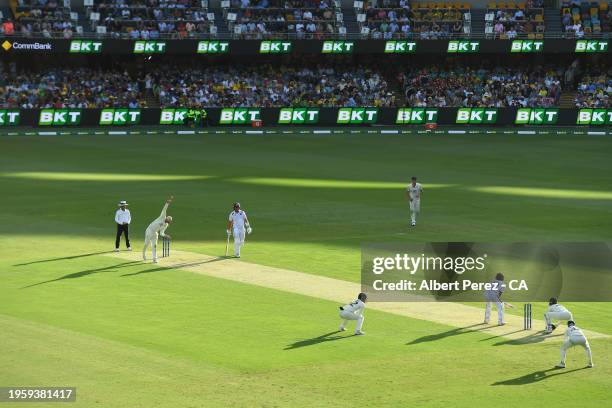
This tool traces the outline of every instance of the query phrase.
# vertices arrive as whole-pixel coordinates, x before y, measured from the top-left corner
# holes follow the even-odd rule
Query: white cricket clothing
[[[152,249],[153,261],[157,261],[156,251],[156,247],[159,236],[165,237],[165,232],[169,225],[165,220],[166,218],[166,213],[169,203],[166,203],[163,208],[161,213],[159,217],[150,224],[147,228],[145,232],[145,242],[143,250],[143,259],[146,260],[146,252],[149,245],[152,245]]]
[[[411,182],[407,187],[406,191],[408,191],[411,199],[416,200],[414,199],[420,200],[421,194],[423,190],[422,185],[419,183],[415,183],[415,185],[414,186]]]
[[[129,210],[127,209],[123,210],[119,208],[116,212],[115,217],[115,221],[116,223],[121,225],[125,223],[130,224],[131,222],[131,214]]]
[[[565,321],[574,320],[571,312],[563,306],[559,304],[550,305],[548,311],[544,314],[546,325],[546,330],[550,330],[553,321]]]
[[[232,223],[232,231],[234,238],[234,254],[236,257],[240,257],[241,248],[244,244],[245,240],[245,226],[247,223],[247,217],[245,212],[241,210],[237,211],[239,212],[233,211],[229,213],[229,219]]]
[[[365,308],[365,303],[358,299],[353,302],[342,307],[339,314],[341,319],[343,319],[340,328],[344,329],[349,320],[357,320],[355,332],[360,332],[363,325],[364,319],[363,313]]]
[[[498,301],[503,293],[505,291],[506,287],[505,283],[501,280],[497,280],[495,279],[490,282],[495,285],[495,289],[486,290],[485,293],[485,297],[487,301]]]
[[[565,339],[561,346],[560,352],[561,356],[561,364],[565,365],[566,355],[568,349],[575,346],[580,346],[584,348],[586,352],[589,366],[593,364],[592,359],[592,355],[590,347],[588,341],[581,330],[576,326],[572,326],[567,329],[565,335]]]
[[[244,229],[247,222],[247,217],[245,212],[241,210],[237,211],[239,212],[233,211],[231,212],[229,216],[229,220],[230,222],[231,220],[233,229],[239,228],[240,229]]]
[[[420,212],[420,201],[422,189],[422,185],[419,183],[414,184],[410,183],[406,190],[409,194],[410,199],[410,205],[411,219],[412,223],[416,223],[416,217]]]
[[[486,304],[485,311],[485,317],[484,321],[488,323],[490,319],[490,316],[493,303],[495,303],[497,309],[498,315],[498,324],[504,324],[504,304],[500,298],[505,289],[506,286],[503,281],[499,280],[494,280],[491,282],[496,284],[496,289],[486,290],[485,293]]]

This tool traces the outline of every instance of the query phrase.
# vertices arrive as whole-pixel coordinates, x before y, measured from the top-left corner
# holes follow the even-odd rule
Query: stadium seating
[[[137,39],[162,38],[194,38],[216,34],[216,27],[214,23],[214,13],[208,13],[208,1],[192,0],[138,0],[134,1],[120,0],[103,0],[94,2],[92,6],[86,8],[85,17],[90,23],[91,30],[101,34],[107,34],[112,37]]]
[[[473,67],[458,62],[445,67],[431,66],[409,69],[404,72],[400,82],[403,86],[408,106],[431,107],[467,106],[472,107],[549,107],[558,105],[561,92],[561,81],[564,69],[552,66],[544,67],[533,65],[525,67],[511,67],[503,66],[491,68]]]
[[[361,36],[368,38],[381,39],[408,38],[412,37],[424,39],[436,39],[471,34],[471,20],[470,5],[466,3],[437,2],[425,3],[410,2],[406,0],[367,0],[365,1],[355,1],[354,5],[357,13],[357,20],[360,24]]]
[[[14,33],[24,36],[35,36],[48,38],[55,37],[71,38],[74,33],[77,14],[71,12],[70,3],[62,0],[20,0],[17,2],[13,2],[14,18]],[[6,28],[4,32],[6,35]]]
[[[346,35],[346,29],[343,24],[343,15],[341,11],[339,0],[232,0],[230,1],[222,1],[223,13],[228,25],[229,31],[237,38],[251,39],[272,38],[312,38],[317,39],[329,37],[337,37]]]
[[[195,62],[173,62],[169,59],[150,65],[144,73],[128,63],[121,65],[115,64],[103,68],[51,68],[37,71],[0,64],[0,108],[24,108],[163,107],[229,107],[248,106],[271,107],[299,106],[334,107],[374,106],[453,107],[550,107],[559,106],[562,89],[573,87],[563,76],[572,66],[557,63],[543,64],[524,59],[509,65],[499,61],[481,60],[469,63],[461,59],[447,61],[443,63],[386,64],[374,59],[357,64],[349,58],[325,63],[305,59],[282,65],[266,63],[225,64],[201,65]],[[588,65],[578,70],[576,107],[611,107],[609,96],[612,91],[612,73],[605,65],[594,68]]]
[[[575,100],[576,107],[581,108],[612,108],[612,101],[609,99],[612,94],[612,71],[607,67],[603,66],[598,69],[591,69],[590,72],[583,76],[578,85]]]
[[[131,78],[124,70],[80,68],[51,68],[44,71],[31,72],[20,68],[19,74],[3,75],[4,69],[0,70],[0,78],[4,77],[3,84],[0,88],[0,106],[6,107],[33,108],[58,108],[71,107],[76,108],[133,107],[146,107],[145,94],[146,86]]]
[[[489,3],[485,17],[485,34],[487,38],[511,39],[516,38],[543,38],[545,30],[544,9],[540,7],[536,7],[532,1],[515,3],[514,1],[501,1],[496,3]]]
[[[612,15],[612,8],[610,3],[603,1],[599,2],[595,1],[584,1],[574,0],[572,1],[564,0],[562,4],[561,15],[562,28],[565,33],[566,37],[572,37],[581,38],[585,36],[598,36],[604,33],[608,33],[611,31]]]

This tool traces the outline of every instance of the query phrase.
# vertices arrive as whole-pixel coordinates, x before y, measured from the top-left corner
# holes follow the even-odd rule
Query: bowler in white
[[[553,320],[558,321],[564,320],[567,321],[573,320],[573,316],[571,312],[559,303],[555,297],[550,298],[548,311],[544,315],[546,324],[545,331],[546,334],[550,334],[558,325],[553,324]]]
[[[411,221],[411,226],[416,226],[416,218],[420,211],[420,202],[422,195],[423,189],[421,184],[417,182],[417,177],[413,176],[411,179],[411,182],[408,186],[406,190],[406,194],[409,200],[410,207]]]
[[[235,202],[233,205],[233,210],[229,215],[228,223],[226,232],[228,236],[233,235],[234,237],[234,256],[239,259],[241,255],[241,248],[244,244],[245,240],[245,232],[251,234],[252,230],[247,217],[246,212],[243,211],[239,202]]]
[[[573,320],[567,321],[568,328],[565,334],[565,338],[560,350],[561,358],[561,362],[555,367],[560,368],[565,368],[567,350],[575,346],[580,346],[585,349],[587,357],[587,367],[591,368],[594,367],[592,357],[592,355],[589,343],[581,329],[578,328]]]
[[[152,222],[147,228],[145,232],[145,242],[143,250],[143,260],[147,261],[146,253],[149,245],[152,245],[152,249],[153,263],[158,263],[157,259],[156,248],[159,235],[160,236],[169,239],[171,239],[170,235],[164,233],[174,219],[166,214],[168,208],[174,197],[172,196],[167,199],[159,217]]]
[[[343,320],[339,328],[340,331],[346,331],[346,326],[350,320],[355,320],[358,322],[356,324],[355,335],[365,335],[365,332],[361,331],[363,325],[364,319],[364,315],[363,315],[367,300],[367,295],[364,293],[359,293],[357,298],[354,302],[340,307],[340,318]]]

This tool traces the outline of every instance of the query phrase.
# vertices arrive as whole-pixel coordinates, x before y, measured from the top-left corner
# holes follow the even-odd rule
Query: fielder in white
[[[549,301],[549,309],[544,315],[545,320],[546,324],[545,331],[546,334],[550,334],[558,325],[553,324],[553,320],[559,321],[564,320],[569,321],[573,320],[573,316],[571,312],[563,306],[557,302],[557,299],[553,297]]]
[[[410,205],[411,221],[411,226],[416,226],[416,217],[420,212],[420,200],[422,195],[423,189],[421,184],[417,182],[417,178],[413,176],[411,179],[411,184],[409,184],[406,190],[406,194],[409,200]]]
[[[341,331],[346,331],[346,326],[349,320],[356,320],[357,322],[355,331],[355,335],[365,335],[365,332],[361,331],[363,325],[364,319],[363,313],[365,308],[365,302],[367,302],[367,295],[364,293],[359,293],[357,300],[349,304],[340,307],[340,317],[343,321],[338,329]]]
[[[584,348],[586,352],[588,361],[588,367],[590,368],[594,367],[592,359],[592,355],[589,343],[582,331],[576,326],[574,321],[570,320],[567,322],[568,328],[565,334],[565,339],[561,347],[560,351],[561,357],[561,362],[555,367],[560,368],[565,368],[566,354],[568,349],[575,346],[580,346]]]
[[[232,233],[234,237],[234,256],[240,259],[241,253],[241,248],[244,244],[245,240],[245,227],[246,229],[246,233],[251,234],[252,230],[249,223],[246,213],[241,208],[240,203],[237,202],[233,204],[233,211],[229,214],[229,218],[226,232],[229,238]]]
[[[501,298],[506,286],[504,282],[504,275],[501,273],[497,273],[494,280],[490,283],[494,284],[495,288],[490,290],[485,290],[485,298],[486,302],[484,323],[488,324],[490,320],[490,316],[493,302],[495,304],[497,309],[498,315],[498,325],[505,325],[504,318],[504,303]]]
[[[170,235],[164,233],[172,221],[172,217],[165,214],[170,204],[173,200],[173,195],[171,197],[167,199],[159,217],[148,226],[145,233],[145,241],[143,251],[143,260],[147,261],[146,253],[149,245],[152,245],[152,249],[153,263],[158,263],[157,259],[156,248],[159,235],[160,236],[169,239],[171,239]]]

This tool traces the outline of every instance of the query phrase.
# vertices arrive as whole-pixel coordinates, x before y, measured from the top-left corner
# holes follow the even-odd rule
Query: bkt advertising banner
[[[0,37],[0,54],[8,55],[14,53],[36,55],[55,53],[66,54],[74,56],[81,54],[97,55],[104,54],[126,54],[137,55],[178,54],[198,56],[204,58],[221,54],[234,55],[249,55],[280,56],[290,54],[327,55],[331,56],[341,54],[383,54],[387,56],[409,54],[497,54],[518,55],[528,53],[566,54],[573,55],[610,53],[609,39],[586,40],[564,39],[494,40],[474,40],[470,39],[442,40],[294,40],[218,40],[214,38],[203,40],[188,39],[182,40],[150,40],[93,39],[17,39],[9,37],[4,38]]]
[[[80,126],[157,126],[267,126],[324,126],[347,127],[370,126],[423,126],[430,124],[459,127],[468,126],[490,127],[495,126],[568,126],[600,127],[612,126],[612,109],[517,108],[424,108],[408,107],[388,108],[366,107],[323,108],[313,107],[294,107],[272,108],[242,107],[194,109],[180,107],[178,108],[148,109],[114,108],[100,109],[0,109],[0,128],[12,126],[53,127]]]

